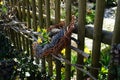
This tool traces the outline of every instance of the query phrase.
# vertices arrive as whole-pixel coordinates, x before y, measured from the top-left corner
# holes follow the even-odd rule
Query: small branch
[[[26,22],[19,22],[12,20],[14,21],[12,21],[8,23],[0,24],[6,26],[10,26],[22,24],[26,24]]]
[[[69,46],[72,47],[70,48],[82,55],[87,58],[89,58],[90,55],[77,48],[73,46]]]

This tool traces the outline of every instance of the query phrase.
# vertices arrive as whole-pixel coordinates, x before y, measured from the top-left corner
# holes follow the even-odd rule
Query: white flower
[[[30,73],[29,72],[25,72],[25,76],[28,77],[30,76]]]
[[[33,64],[36,65],[37,65],[34,59]]]
[[[14,61],[17,62],[18,62],[17,58],[14,58]]]

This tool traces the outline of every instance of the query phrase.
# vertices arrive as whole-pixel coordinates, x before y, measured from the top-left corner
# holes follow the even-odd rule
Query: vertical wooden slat
[[[102,32],[101,34],[102,30],[102,27],[104,14],[105,0],[96,0],[96,7],[95,18],[94,29],[93,42],[92,57],[92,67],[99,68],[100,68],[100,62],[99,64],[100,56],[100,50],[101,44]],[[91,70],[92,75],[96,78],[98,78],[98,70]]]
[[[15,3],[15,0],[12,0],[12,5],[16,4]]]
[[[33,15],[32,13],[33,25],[32,24],[34,31],[37,31],[37,23],[36,10],[36,1],[35,0],[31,0],[32,4],[31,2],[32,6],[32,11]]]
[[[13,35],[14,39],[14,43],[16,49],[17,47],[17,45],[16,34],[14,30],[13,33],[14,37]]]
[[[112,41],[113,45],[115,43],[116,44],[120,43],[120,0],[118,0],[117,10],[116,15],[115,23],[113,35]]]
[[[16,5],[17,0],[16,2],[16,0],[12,0],[13,7],[15,5]]]
[[[12,8],[13,5],[13,0],[10,0],[10,4]]]
[[[46,27],[48,28],[50,25],[50,0],[45,0],[45,5],[46,9],[45,7],[46,17],[47,15],[46,20]]]
[[[71,19],[71,0],[66,0],[66,26],[70,23]],[[71,76],[71,66],[67,64],[65,64],[65,80],[70,80]],[[70,62],[71,60],[71,50],[69,46],[66,48],[65,54],[66,60],[67,58]]]
[[[25,0],[23,0],[22,2],[21,0],[22,10],[21,14],[22,12],[22,19],[20,20],[25,21],[26,21],[25,8]],[[27,46],[26,42],[27,44],[25,36],[21,37],[23,38],[23,50],[26,51],[27,51]]]
[[[60,21],[60,0],[55,0],[55,24],[58,24]],[[56,59],[56,80],[61,80],[61,62],[60,61]]]
[[[18,42],[19,50],[23,49],[21,47],[21,41],[20,32],[17,32],[18,40]]]
[[[33,54],[32,45],[33,43],[34,42],[30,41],[30,46],[29,44],[30,49],[30,53],[32,59],[33,58]]]
[[[23,21],[26,21],[26,17],[25,8],[26,7],[29,9],[29,5],[28,7],[29,4],[26,6],[27,2],[27,0],[23,0],[23,18],[24,16]],[[29,45],[28,38],[25,39],[26,43],[26,49],[28,55],[29,53]],[[28,10],[27,15],[29,18],[29,13],[30,13]],[[28,28],[28,25],[27,26]]]
[[[23,0],[22,3],[22,20],[25,21],[26,20],[25,9],[25,0]]]
[[[11,38],[14,45],[16,47],[15,41],[15,37],[14,32],[10,27]]]
[[[28,55],[30,51],[29,50],[29,43],[30,45],[29,40],[27,37],[26,42],[27,46],[26,44],[27,48],[27,53]]]
[[[19,44],[18,33],[15,31],[16,43],[17,44],[16,47],[19,51]]]
[[[29,4],[30,6],[29,0],[26,0],[26,4],[27,12],[27,27],[30,28],[31,28],[31,24],[30,15]]]
[[[15,33],[16,37],[16,42],[18,50],[22,49],[21,48],[20,37],[19,32],[17,32]],[[21,10],[20,5],[21,7],[20,1],[18,1],[18,16],[21,21],[22,14],[21,16]],[[16,5],[17,1],[18,0],[13,0],[13,5]],[[18,24],[17,26],[19,26]]]
[[[22,37],[22,41],[23,47],[23,51],[25,51],[25,38],[23,34]]]
[[[11,42],[13,43],[12,33],[11,32],[11,28],[9,28],[9,33]]]
[[[79,49],[84,51],[84,45],[85,31],[85,25],[86,19],[85,21],[86,17],[86,0],[79,0],[79,4],[78,8],[79,6],[78,11],[78,15],[79,13],[78,18],[78,40],[80,41],[80,45],[78,45],[78,47]],[[77,56],[77,64],[83,65],[83,56],[79,54]],[[77,70],[77,80],[83,80],[83,73],[81,71]]]
[[[118,4],[117,4],[117,12],[116,13],[115,25],[114,25],[113,37],[112,37],[112,44],[120,44],[120,0],[118,0]],[[116,79],[116,80],[119,80],[120,78],[119,76],[120,74],[119,74],[119,70],[117,70],[119,65],[110,64],[110,66],[109,66],[109,71],[108,71],[108,80],[115,80]],[[112,59],[113,55],[112,54],[110,59]],[[110,60],[110,62],[113,62]],[[114,72],[116,72],[114,73]],[[116,70],[116,71],[115,71]],[[117,76],[116,76],[117,75]]]
[[[45,0],[45,5],[46,9],[45,7],[46,11],[46,27],[48,28],[50,25],[50,0]],[[52,67],[52,56],[50,56],[52,55],[48,56],[48,70],[49,68],[48,75],[51,76],[52,76],[52,70],[53,72]]]
[[[20,47],[21,45],[20,49],[23,50],[22,47],[22,38],[21,33],[19,33],[20,41]]]
[[[19,20],[22,20],[21,8],[20,7],[21,5],[19,0],[18,2],[18,16]]]
[[[46,64],[45,64],[45,58],[42,58],[42,72],[44,72],[44,74],[46,74],[46,66],[45,66]],[[49,10],[49,7],[48,8],[46,8],[48,4],[49,5],[50,0],[45,0],[45,10],[47,10],[48,9]],[[48,26],[49,25],[49,20],[47,20],[47,18],[49,18],[49,14],[46,13],[47,16],[47,18],[46,18],[46,26]],[[46,76],[44,78],[45,79]],[[46,11],[47,12],[47,11]]]
[[[43,6],[42,8],[43,1],[42,0],[38,0],[38,6],[39,12],[38,10],[39,15],[38,17],[39,23],[39,25],[42,29],[43,27]]]
[[[9,0],[9,4],[11,7],[11,0]]]
[[[27,44],[28,46],[27,41],[27,36],[25,36],[25,50],[27,53]]]

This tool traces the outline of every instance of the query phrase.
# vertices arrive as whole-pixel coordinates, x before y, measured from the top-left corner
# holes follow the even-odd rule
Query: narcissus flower
[[[37,41],[39,45],[41,42],[42,44],[42,40],[39,36]]]

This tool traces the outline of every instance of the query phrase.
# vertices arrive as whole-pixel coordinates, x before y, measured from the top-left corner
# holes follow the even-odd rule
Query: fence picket
[[[66,20],[64,21],[66,21],[65,25],[66,23],[66,26],[70,23],[71,19],[71,0],[66,0]],[[67,64],[65,64],[65,80],[70,80],[71,78],[71,66]],[[66,60],[67,58],[70,62],[71,60],[71,52],[70,47],[68,46],[65,51]],[[69,46],[70,44],[71,44],[70,42]]]
[[[55,24],[58,24],[60,21],[60,0],[55,0]],[[56,61],[56,80],[61,80],[61,62],[60,61],[56,59],[55,63]]]
[[[32,14],[33,12],[32,16],[33,22],[32,20],[33,25],[31,26],[33,26],[33,30],[36,31],[37,31],[37,23],[36,10],[36,0],[31,0],[32,10]]]
[[[79,5],[78,14],[79,12],[78,19],[78,40],[80,41],[80,45],[78,45],[78,47],[79,49],[84,51],[84,47],[85,41],[84,43],[85,35],[85,25],[86,19],[85,21],[86,17],[86,0],[79,0]],[[79,54],[77,56],[77,63],[81,65],[83,65],[83,56]],[[77,71],[77,80],[83,80],[83,72],[82,72],[78,70]]]
[[[103,22],[104,12],[105,4],[105,0],[97,0],[96,3],[96,9],[95,18],[94,27],[93,42],[92,57],[92,67],[99,68],[100,68],[100,62],[99,64],[100,58],[100,52],[101,44],[102,36],[101,38],[102,34],[102,28]],[[98,78],[98,70],[91,70],[92,75],[96,78]]]
[[[31,28],[31,24],[30,11],[30,5],[29,0],[26,0],[26,4],[27,12],[27,27],[30,28]]]

